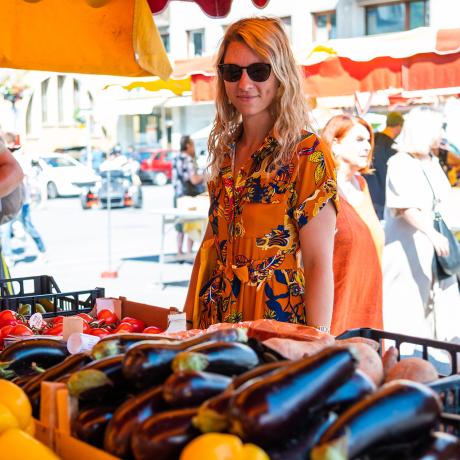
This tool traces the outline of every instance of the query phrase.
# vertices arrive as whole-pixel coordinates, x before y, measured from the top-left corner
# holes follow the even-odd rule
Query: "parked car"
[[[84,165],[67,154],[61,153],[55,153],[53,154],[46,154],[38,156],[38,168],[41,170],[39,174],[40,180],[46,184],[47,195],[49,199],[53,199],[63,196],[79,196],[83,187],[92,187],[101,179],[92,169]]]
[[[152,148],[146,148],[137,151],[136,154],[137,159],[140,163],[139,177],[143,183],[149,182],[158,185],[164,185],[172,181],[173,159],[178,152],[170,149]]]
[[[111,170],[101,171],[101,181],[93,187],[91,187],[81,193],[81,204],[83,209],[89,209],[95,207],[106,208],[110,201],[110,207],[127,207],[142,208],[143,203],[142,190],[139,184],[139,179],[135,179],[134,174],[128,171],[115,169]]]

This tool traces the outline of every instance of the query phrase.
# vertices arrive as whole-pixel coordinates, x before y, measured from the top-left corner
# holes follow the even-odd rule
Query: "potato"
[[[370,346],[376,351],[378,352],[380,349],[380,345],[377,341],[363,337],[353,337],[351,338],[345,339],[341,339],[340,342],[347,343],[363,343]]]
[[[335,342],[337,346],[350,348],[356,354],[358,361],[358,369],[363,372],[378,386],[382,383],[384,375],[383,374],[383,364],[380,356],[372,346],[362,342],[344,342],[342,339]]]
[[[384,374],[385,380],[390,370],[397,362],[399,354],[398,349],[392,345],[385,353],[382,358],[382,359]]]
[[[263,344],[281,354],[285,359],[295,360],[312,356],[331,346],[331,341],[328,339],[323,339],[308,341],[303,341],[274,337],[264,341]]]
[[[396,363],[388,372],[384,382],[388,382],[399,379],[406,379],[422,383],[428,383],[438,379],[438,374],[433,364],[420,358],[414,357],[406,358]]]

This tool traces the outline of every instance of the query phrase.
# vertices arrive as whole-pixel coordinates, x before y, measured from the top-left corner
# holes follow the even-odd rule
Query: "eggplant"
[[[230,385],[229,389],[236,389],[247,383],[248,381],[270,374],[287,365],[292,362],[286,360],[284,361],[276,361],[268,363],[262,364],[238,376],[234,377]]]
[[[336,458],[353,459],[380,445],[388,445],[400,441],[409,442],[429,433],[439,419],[442,407],[438,395],[428,387],[420,383],[406,380],[396,380],[383,386],[373,394],[365,398],[345,411],[321,438],[319,443],[312,451],[312,460],[318,460],[327,459],[332,451],[342,453]]]
[[[70,395],[78,397],[80,400],[93,401],[113,401],[114,399],[121,398],[125,395],[133,390],[132,385],[125,379],[122,368],[124,355],[115,355],[91,362],[76,372],[72,373],[67,383]]]
[[[191,409],[179,409],[165,412],[152,416],[142,423],[138,430],[133,433],[132,438],[132,449],[136,460],[167,460],[178,459],[184,447],[192,440],[201,433],[192,426],[192,418],[197,414],[197,409]]]
[[[27,385],[32,382],[36,379],[39,378],[42,373],[36,373],[32,374],[27,374],[23,376],[17,376],[12,379],[11,382],[14,383],[20,387],[23,388]]]
[[[104,443],[104,434],[107,426],[112,417],[115,408],[111,406],[97,406],[88,408],[80,412],[79,413],[72,423],[72,433],[79,439],[98,448],[102,448]]]
[[[232,376],[241,374],[261,364],[260,360],[256,352],[252,348],[245,344],[240,343],[216,342],[211,342],[187,348],[187,350],[177,355],[174,359],[172,365],[174,371],[185,371],[189,370],[202,371]]]
[[[303,431],[308,423],[309,415],[315,411],[338,387],[351,377],[357,364],[357,360],[351,349],[329,348],[313,356],[292,363],[268,376],[254,381],[236,394],[231,403],[229,413],[232,432],[240,437],[246,442],[253,442],[264,447],[273,444],[281,444],[291,437]]]
[[[43,338],[35,338],[17,341],[5,348],[0,355],[0,376],[13,373],[19,376],[23,376],[34,372],[32,365],[43,369],[47,369],[63,361],[68,355],[67,347],[65,341]]]
[[[115,456],[124,458],[128,457],[132,459],[131,442],[132,433],[136,431],[142,422],[160,411],[167,408],[162,395],[163,388],[160,386],[149,389],[125,402],[118,407],[114,413],[105,431],[104,444],[104,449]]]
[[[435,432],[430,434],[429,439],[422,443],[423,444],[414,451],[411,457],[414,460],[460,460],[460,439],[453,435],[440,432]]]
[[[305,460],[310,458],[310,451],[317,443],[326,430],[337,420],[338,416],[333,412],[321,415],[316,414],[311,417],[304,433],[296,437],[289,439],[285,445],[269,449],[267,453],[269,456],[270,460]]]
[[[182,351],[189,347],[203,343],[213,341],[246,342],[248,340],[247,333],[247,329],[241,328],[232,328],[219,330],[200,335],[184,340],[180,340],[148,334],[123,334],[108,336],[101,339],[93,348],[92,353],[95,359],[99,359],[105,357],[126,352],[132,346],[142,341],[155,342],[160,342],[165,341],[176,345]]]
[[[165,381],[163,388],[163,398],[171,407],[176,408],[196,407],[209,398],[223,392],[228,387],[231,382],[231,378],[222,375],[205,372],[186,371],[173,374]]]
[[[203,433],[214,432],[224,432],[228,430],[229,424],[228,413],[229,405],[236,392],[233,390],[227,390],[203,402],[198,409],[197,415],[192,420],[194,426]]]
[[[55,365],[39,375],[29,380],[27,384],[23,388],[24,391],[28,396],[32,406],[34,416],[38,418],[39,414],[41,382],[46,381],[52,382],[66,374],[79,369],[83,367],[91,361],[91,357],[86,353],[80,353],[69,356],[60,363]]]
[[[342,412],[351,405],[361,400],[366,396],[375,392],[377,388],[373,381],[368,376],[358,369],[357,369],[351,377],[333,393],[329,396],[323,405],[322,409],[326,411],[332,410],[337,413],[341,413]]]

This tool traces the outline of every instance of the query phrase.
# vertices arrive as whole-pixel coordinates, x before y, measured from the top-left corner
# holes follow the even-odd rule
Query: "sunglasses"
[[[223,79],[228,82],[236,82],[240,80],[244,69],[246,69],[248,75],[251,80],[255,82],[265,82],[269,77],[271,73],[271,65],[267,63],[254,63],[246,67],[244,67],[234,64],[219,64],[218,67],[220,73]]]

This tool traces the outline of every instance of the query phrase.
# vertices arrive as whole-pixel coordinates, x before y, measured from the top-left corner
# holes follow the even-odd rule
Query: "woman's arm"
[[[447,256],[449,253],[449,243],[446,237],[444,237],[441,233],[437,232],[433,226],[433,220],[430,218],[420,210],[416,208],[405,208],[396,210],[397,215],[404,219],[407,223],[427,236],[431,242],[438,256]]]
[[[4,144],[0,139],[0,195],[1,197],[9,195],[21,182],[24,176],[21,168],[19,164],[8,149],[7,149]]]
[[[333,306],[334,289],[333,268],[333,257],[334,239],[336,224],[336,211],[330,200],[325,207],[309,222],[300,230],[299,238],[305,278],[305,291],[304,300],[306,307],[308,325],[316,327],[322,326],[330,328]]]

